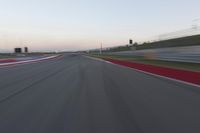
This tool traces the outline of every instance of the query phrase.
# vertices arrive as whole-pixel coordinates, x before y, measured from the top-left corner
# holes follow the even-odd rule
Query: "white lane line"
[[[94,57],[84,56],[86,57],[90,59],[91,59],[104,62],[107,63],[118,66],[125,68],[134,69],[136,71],[144,73],[150,75],[162,78],[174,81],[184,84],[196,87],[200,88],[200,85],[188,82],[176,79],[164,76],[152,73],[137,69],[125,66],[118,64],[113,63],[109,61],[106,61],[102,59],[98,59]]]

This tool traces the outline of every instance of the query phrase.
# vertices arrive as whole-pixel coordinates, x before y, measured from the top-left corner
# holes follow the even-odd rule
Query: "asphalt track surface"
[[[170,80],[138,72],[132,69],[119,66],[100,61],[90,59],[80,55],[66,55],[62,58],[37,63],[22,65],[6,68],[0,68],[0,133],[200,133],[200,88],[180,83]]]

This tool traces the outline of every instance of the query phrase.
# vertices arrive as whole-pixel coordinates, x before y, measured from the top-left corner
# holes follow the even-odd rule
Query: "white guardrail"
[[[145,56],[147,57],[156,59],[161,60],[174,61],[187,62],[196,63],[200,63],[200,46],[189,46],[185,47],[179,47],[163,48],[151,49],[141,50],[129,51],[115,52],[111,52],[107,54],[117,55],[121,55],[136,56]]]

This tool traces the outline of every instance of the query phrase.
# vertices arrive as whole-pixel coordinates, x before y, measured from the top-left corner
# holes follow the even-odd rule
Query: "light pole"
[[[102,44],[101,42],[100,49],[100,54],[102,54]]]

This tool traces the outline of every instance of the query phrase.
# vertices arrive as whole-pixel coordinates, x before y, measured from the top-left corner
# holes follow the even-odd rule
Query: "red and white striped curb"
[[[152,71],[148,71],[148,69],[142,69],[134,66],[135,64],[131,62],[115,60],[109,59],[111,60],[107,59],[107,60],[86,56],[85,57],[95,60],[101,61],[114,65],[116,65],[124,67],[133,69],[139,72],[140,72],[151,75],[163,78],[170,80],[171,80],[185,84],[197,87],[200,87],[200,73],[198,72],[193,72],[181,70],[175,69],[171,69],[174,71],[180,72],[178,74],[179,74],[183,77],[182,78],[178,77],[175,76],[177,76],[177,73],[170,75],[169,75],[166,73],[162,74],[164,73],[159,73]],[[149,66],[157,68],[155,69],[159,68],[161,68],[164,69],[160,71],[162,71],[166,69],[166,70],[171,68],[158,67],[150,65],[140,64],[142,65],[146,65],[145,66],[149,67]],[[185,74],[185,72],[190,73],[189,75],[187,74]],[[129,65],[130,62],[132,64],[130,65]],[[129,64],[127,65],[126,63],[127,63]],[[180,73],[181,72],[183,73]],[[189,79],[191,80],[188,80]]]
[[[0,64],[0,67],[4,67],[16,65],[20,64],[24,64],[38,62],[42,61],[47,60],[53,59],[62,56],[60,55],[55,55],[53,56],[45,57],[43,58],[30,60],[22,61],[14,62],[4,63]]]

